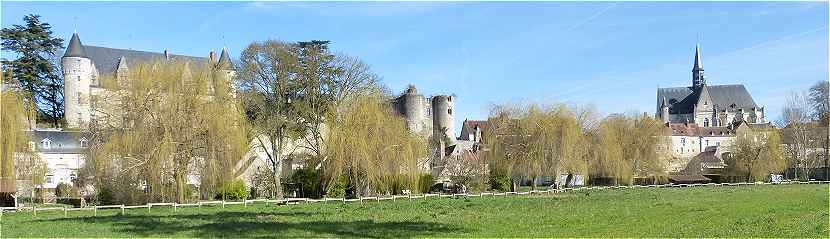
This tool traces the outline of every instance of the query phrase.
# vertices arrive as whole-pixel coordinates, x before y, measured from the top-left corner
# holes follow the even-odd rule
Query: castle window
[[[41,141],[42,147],[44,149],[50,149],[51,147],[51,140],[47,138],[46,138]]]
[[[448,114],[450,114],[451,116],[452,112],[452,108],[448,108]]]

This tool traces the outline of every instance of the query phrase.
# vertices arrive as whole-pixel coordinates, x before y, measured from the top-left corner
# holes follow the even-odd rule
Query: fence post
[[[95,206],[93,207],[94,215],[95,216],[97,216],[97,206]]]
[[[121,205],[121,215],[125,215],[125,210],[124,205]]]
[[[67,216],[67,209],[65,206],[63,210],[64,214],[64,218],[68,217]]]
[[[246,208],[247,208],[247,199],[243,199],[243,207]]]
[[[149,214],[151,211],[151,207],[150,203],[147,204],[148,212]]]
[[[223,199],[222,204],[222,208],[225,208],[225,202]]]
[[[36,218],[37,214],[36,207],[34,204],[34,202],[32,206],[33,214]]]
[[[177,210],[177,205],[179,204],[174,202],[173,205],[174,212],[178,211]]]

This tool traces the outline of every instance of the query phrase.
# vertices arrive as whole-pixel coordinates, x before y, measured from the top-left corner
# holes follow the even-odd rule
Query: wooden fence
[[[126,214],[126,209],[133,209],[146,208],[149,214],[152,208],[170,208],[174,211],[184,207],[196,207],[200,208],[207,205],[218,205],[224,208],[228,205],[242,205],[246,207],[250,204],[259,203],[266,204],[284,204],[289,205],[319,203],[327,203],[331,201],[346,203],[356,202],[373,201],[378,202],[388,200],[395,201],[399,199],[405,199],[409,201],[416,199],[426,199],[432,197],[442,198],[449,197],[494,197],[513,195],[549,194],[558,193],[562,193],[574,191],[607,190],[642,188],[672,188],[705,187],[746,186],[762,185],[805,184],[828,184],[830,181],[811,181],[807,182],[792,182],[770,183],[765,182],[747,183],[722,183],[688,184],[643,185],[623,186],[602,186],[582,187],[558,189],[538,190],[533,190],[525,192],[486,192],[475,194],[440,194],[394,195],[383,197],[362,197],[354,199],[338,198],[325,198],[321,199],[299,198],[287,198],[279,200],[271,199],[256,199],[237,201],[200,201],[196,203],[183,204],[175,203],[150,203],[143,205],[112,205],[92,206],[80,208],[58,207],[44,207],[40,208],[34,207],[0,207],[0,219],[4,213],[13,212],[30,212],[36,217],[38,212],[47,211],[62,211],[66,218],[69,211],[93,211],[93,215],[97,216],[99,209],[120,210],[121,215]]]

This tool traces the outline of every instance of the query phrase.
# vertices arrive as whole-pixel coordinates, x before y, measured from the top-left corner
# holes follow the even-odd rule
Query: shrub
[[[433,176],[430,174],[421,174],[418,179],[418,189],[420,193],[425,193],[429,192],[434,182]]]
[[[303,194],[302,197],[315,198],[320,198],[320,184],[321,178],[319,171],[313,169],[307,168],[295,170],[291,177],[291,183],[300,183]]]
[[[72,196],[72,186],[66,183],[61,182],[56,186],[55,193],[57,197],[61,197],[63,198]]]
[[[330,198],[341,198],[346,197],[346,190],[348,186],[348,177],[346,176],[341,176],[340,178],[336,180],[330,185],[326,191],[326,196]]]
[[[233,182],[227,183],[220,188],[217,193],[216,199],[231,200],[239,200],[247,198],[248,193],[247,188],[242,180],[234,180]]]
[[[106,186],[99,186],[101,187],[97,187],[95,196],[93,199],[93,204],[98,205],[108,205],[115,204],[115,200],[114,195],[110,187]]]
[[[511,178],[508,176],[504,174],[500,173],[494,173],[489,176],[489,185],[491,190],[504,192],[506,191],[510,191],[511,185]]]

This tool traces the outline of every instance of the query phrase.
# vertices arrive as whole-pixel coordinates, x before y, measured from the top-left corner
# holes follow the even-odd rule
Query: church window
[[[707,147],[708,145],[709,147],[709,140],[704,141],[707,143],[705,143]]]
[[[686,142],[685,138],[681,138],[681,144],[685,146]]]
[[[81,81],[81,76],[79,74],[78,79],[78,81]]]
[[[709,127],[709,120],[708,118],[704,118],[704,127]]]

